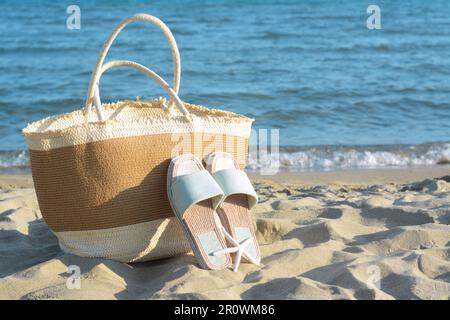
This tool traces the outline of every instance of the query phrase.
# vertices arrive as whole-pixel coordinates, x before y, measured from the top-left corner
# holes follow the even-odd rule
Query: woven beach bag
[[[105,43],[93,71],[84,108],[70,113],[54,116],[30,124],[22,130],[28,143],[33,180],[42,216],[56,236],[63,251],[85,257],[102,257],[124,262],[146,261],[172,256],[190,251],[190,247],[181,226],[171,210],[166,191],[166,175],[170,160],[174,156],[184,153],[192,153],[202,159],[212,151],[225,151],[233,154],[243,170],[248,156],[248,141],[253,119],[234,113],[199,106],[182,102],[178,96],[180,81],[180,60],[177,45],[170,30],[161,20],[146,14],[137,14],[123,21],[111,34]],[[162,30],[170,45],[174,63],[174,79],[172,88],[158,75],[141,64],[127,60],[104,62],[107,53],[118,34],[125,26],[134,21],[147,21],[157,26]],[[169,96],[170,100],[161,99],[146,101],[124,101],[102,104],[99,92],[99,82],[103,73],[112,67],[127,67],[136,69],[156,81]]]

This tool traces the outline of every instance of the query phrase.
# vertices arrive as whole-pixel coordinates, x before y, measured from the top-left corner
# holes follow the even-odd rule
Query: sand
[[[29,176],[0,176],[0,299],[273,299],[450,299],[450,177],[441,178],[450,172],[450,168],[441,166],[435,168],[403,170],[369,170],[295,174],[281,174],[270,177],[252,176],[261,201],[253,211],[263,258],[261,267],[243,263],[236,274],[230,270],[212,271],[199,269],[192,254],[152,262],[127,264],[101,259],[86,259],[63,253],[58,246],[57,240],[42,219]],[[70,278],[72,272],[67,268],[78,265],[81,271],[80,288]]]

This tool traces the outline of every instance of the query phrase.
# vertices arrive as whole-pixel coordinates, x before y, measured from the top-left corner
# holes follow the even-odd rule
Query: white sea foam
[[[27,152],[23,151],[0,151],[0,169],[5,168],[14,168],[29,167],[29,157]]]
[[[285,147],[280,149],[280,153],[274,154],[269,153],[261,157],[250,154],[247,169],[254,172],[264,170],[274,173],[278,171],[304,171],[327,170],[361,168],[400,168],[430,166],[442,164],[450,164],[450,143],[436,143],[434,144],[408,145],[367,146],[327,146],[305,147]],[[27,151],[0,151],[0,171],[29,172],[29,156]]]
[[[428,166],[450,163],[450,143],[444,144],[437,144],[410,146],[371,146],[365,147],[361,146],[353,147],[348,146],[342,147],[331,146],[327,147],[302,148],[299,150],[283,150],[278,154],[269,154],[263,157],[250,157],[248,166],[249,170],[254,171],[260,170],[274,165],[278,161],[280,170],[289,171],[302,171],[325,170],[356,168],[394,168]]]

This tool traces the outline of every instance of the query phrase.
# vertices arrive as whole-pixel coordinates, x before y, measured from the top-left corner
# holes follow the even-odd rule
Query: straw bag
[[[33,178],[39,205],[44,219],[58,238],[61,249],[66,252],[86,257],[103,257],[125,262],[151,260],[171,256],[189,251],[190,247],[179,223],[171,210],[166,191],[166,175],[170,158],[176,155],[190,152],[201,158],[214,151],[225,151],[233,154],[243,169],[246,162],[252,119],[234,113],[211,109],[182,102],[178,96],[180,81],[180,61],[178,49],[172,34],[167,26],[157,18],[144,14],[137,14],[121,23],[111,34],[102,49],[91,77],[86,103],[83,109],[65,114],[51,117],[29,124],[23,131],[28,144]],[[173,88],[169,87],[165,81],[150,69],[131,61],[112,61],[104,64],[105,57],[114,40],[122,29],[132,21],[148,21],[159,27],[169,41],[175,66]],[[102,74],[109,69],[117,66],[130,67],[142,72],[158,83],[170,97],[170,102],[163,99],[147,101],[122,101],[101,105],[98,85]]]

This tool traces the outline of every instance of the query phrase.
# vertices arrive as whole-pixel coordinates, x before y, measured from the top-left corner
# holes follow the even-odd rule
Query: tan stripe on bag
[[[190,152],[201,158],[213,151],[221,150],[232,153],[243,170],[246,159],[248,139],[242,137],[196,133],[177,136],[173,134],[160,134],[145,136],[118,138],[44,151],[30,150],[31,165],[37,195],[42,214],[51,229],[57,232],[105,229],[162,219],[173,216],[166,194],[166,176],[170,158],[177,154]]]

